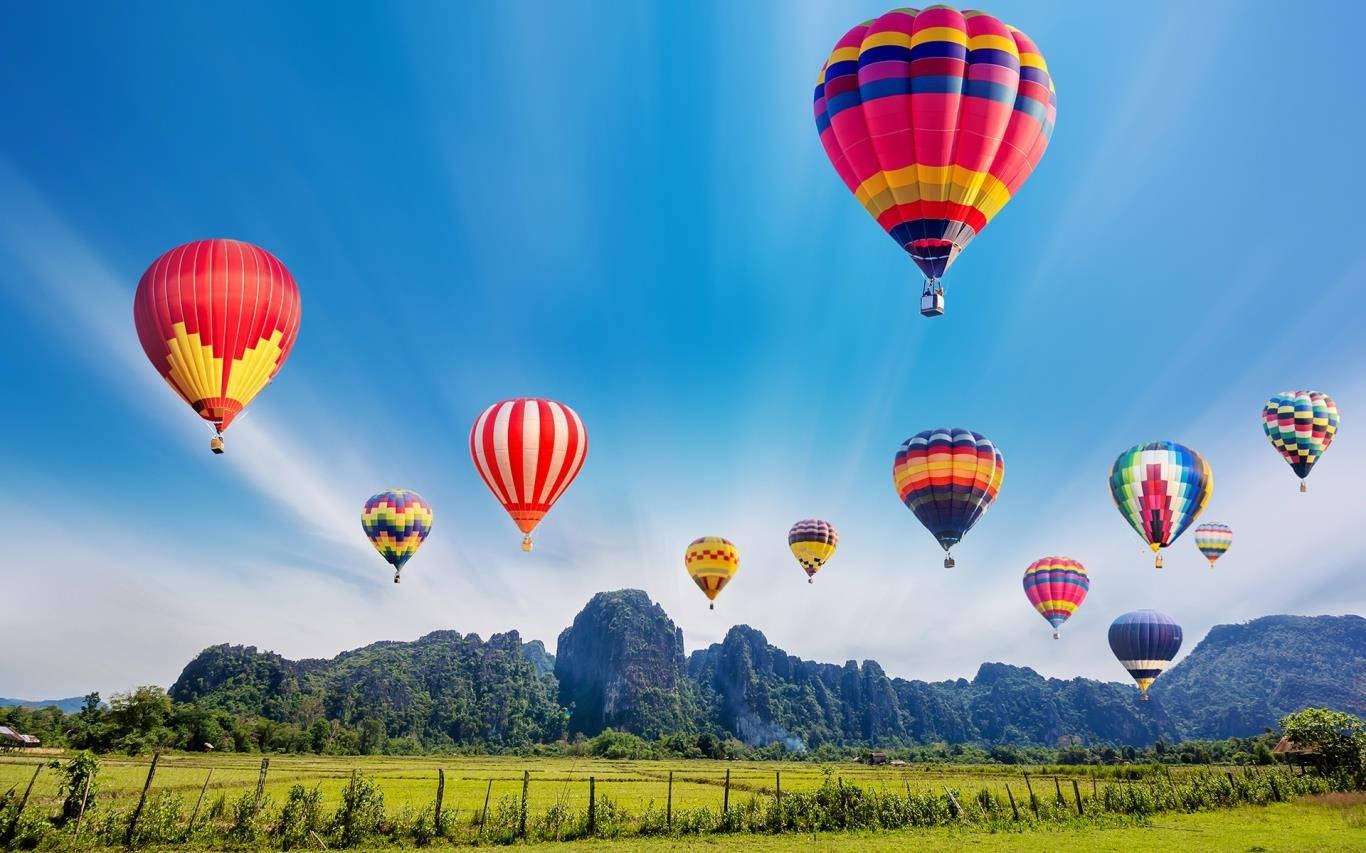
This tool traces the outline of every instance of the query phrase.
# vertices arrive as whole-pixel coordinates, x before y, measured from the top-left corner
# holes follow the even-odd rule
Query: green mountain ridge
[[[722,642],[685,656],[682,632],[643,591],[623,590],[596,594],[559,637],[554,656],[538,641],[523,643],[515,630],[488,638],[439,630],[412,642],[382,641],[323,660],[291,660],[251,647],[223,645],[206,649],[190,662],[170,690],[172,698],[305,727],[335,724],[363,728],[370,740],[410,738],[415,748],[524,745],[614,729],[650,738],[677,733],[735,737],[755,746],[779,742],[796,751],[825,744],[906,745],[931,743],[1052,746],[1073,741],[1133,745],[1258,734],[1290,712],[1312,704],[1366,715],[1366,620],[1356,616],[1267,616],[1242,625],[1219,625],[1153,687],[1151,702],[1140,702],[1133,684],[1044,677],[1026,667],[984,662],[973,678],[933,682],[889,677],[874,660],[836,664],[801,660],[769,644],[761,631],[742,625],[731,628]]]

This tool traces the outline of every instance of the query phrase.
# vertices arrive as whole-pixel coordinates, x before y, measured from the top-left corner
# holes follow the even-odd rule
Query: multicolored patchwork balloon
[[[1336,405],[1332,398],[1318,391],[1295,390],[1281,392],[1270,399],[1263,409],[1263,428],[1272,444],[1288,462],[1296,474],[1303,481],[1320,457],[1332,443],[1340,423],[1340,416]],[[1300,492],[1307,492],[1307,484],[1301,481]]]
[[[1200,454],[1180,444],[1168,440],[1134,446],[1120,454],[1113,466],[1109,481],[1112,497],[1121,514],[1153,551],[1157,569],[1164,565],[1159,549],[1170,546],[1205,508],[1213,489],[1213,478],[1209,465]]]
[[[1212,522],[1199,525],[1193,532],[1194,540],[1197,547],[1207,558],[1212,569],[1215,561],[1229,549],[1233,538],[1231,528],[1225,524]]]
[[[278,258],[263,249],[237,240],[211,239],[188,243],[164,253],[148,268],[139,281],[133,304],[134,323],[145,354],[174,391],[216,430],[210,445],[213,453],[223,453],[222,432],[279,371],[296,341],[300,322],[300,299],[296,282]]]
[[[395,568],[394,583],[399,583],[401,569],[417,551],[430,533],[433,521],[433,513],[429,505],[417,492],[401,489],[391,489],[372,496],[366,503],[361,516],[363,530],[381,556]]]
[[[473,462],[482,479],[524,534],[522,550],[532,551],[531,532],[573,481],[584,464],[588,442],[585,428],[579,416],[568,406],[548,399],[516,398],[492,404],[475,420],[470,433],[470,451]]]
[[[706,536],[693,540],[686,549],[684,559],[686,571],[711,602],[708,609],[714,609],[714,601],[723,588],[731,581],[738,569],[739,561],[738,551],[732,542],[722,537]]]
[[[1054,628],[1053,639],[1060,638],[1060,627],[1077,609],[1084,601],[1089,589],[1089,577],[1083,565],[1078,561],[1065,557],[1052,556],[1038,559],[1024,571],[1023,586],[1026,596],[1034,607]]]
[[[814,91],[814,117],[823,147],[841,179],[873,218],[908,254],[926,276],[925,296],[943,292],[939,281],[958,255],[1022,186],[1042,158],[1056,121],[1056,94],[1044,58],[1030,37],[987,14],[937,5],[922,10],[898,9],[856,26],[841,38],[821,70]],[[942,299],[928,310],[922,297],[922,314],[942,314]]]
[[[1123,614],[1115,620],[1109,628],[1108,639],[1112,651],[1139,687],[1142,701],[1146,701],[1149,686],[1169,665],[1179,651],[1183,638],[1182,629],[1169,615],[1153,610],[1138,610]]]
[[[835,552],[838,544],[838,532],[828,521],[811,519],[800,521],[793,525],[789,532],[788,539],[790,549],[808,576],[808,583],[812,582],[815,575]]]
[[[924,431],[906,440],[897,452],[893,466],[894,485],[900,498],[942,546],[946,553],[944,566],[949,569],[955,565],[949,549],[961,540],[995,499],[1003,480],[1004,462],[1001,454],[988,438],[970,430],[955,428],[938,428]]]

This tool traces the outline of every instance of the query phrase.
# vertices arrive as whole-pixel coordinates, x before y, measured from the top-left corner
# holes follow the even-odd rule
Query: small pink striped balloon
[[[1023,587],[1027,597],[1036,610],[1054,627],[1054,639],[1060,638],[1059,629],[1083,602],[1089,589],[1089,578],[1086,570],[1080,562],[1066,557],[1050,556],[1035,561],[1025,571],[1023,578]]]

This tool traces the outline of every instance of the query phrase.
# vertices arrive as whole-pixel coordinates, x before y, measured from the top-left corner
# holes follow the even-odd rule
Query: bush
[[[94,810],[98,789],[97,778],[99,763],[95,756],[89,751],[81,751],[64,764],[54,759],[48,766],[60,770],[62,774],[58,794],[62,799],[61,809],[56,820],[57,826],[63,826],[70,821],[74,821],[81,812],[83,800],[86,814]]]
[[[377,789],[373,781],[361,774],[357,774],[343,792],[343,800],[332,820],[331,834],[335,844],[342,847],[356,847],[381,830],[385,817],[384,795]]]
[[[307,789],[302,785],[295,785],[291,787],[272,833],[279,841],[283,849],[287,850],[300,846],[311,846],[311,834],[323,828],[323,817],[320,791],[318,787]]]

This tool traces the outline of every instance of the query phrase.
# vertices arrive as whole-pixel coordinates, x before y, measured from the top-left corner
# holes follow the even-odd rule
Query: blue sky
[[[1366,612],[1355,417],[1366,394],[1360,152],[1366,117],[1354,108],[1362,11],[1354,5],[993,3],[989,11],[1030,33],[1046,55],[1060,95],[1057,130],[1039,169],[950,272],[945,318],[918,316],[918,271],[847,193],[824,156],[810,114],[811,87],[825,55],[850,25],[885,11],[884,3],[755,3],[525,4],[240,4],[229,13],[201,3],[15,7],[0,40],[5,131],[0,137],[0,335],[5,578],[25,591],[0,600],[0,634],[34,639],[29,652],[0,659],[0,695],[62,695],[172,681],[191,654],[214,642],[254,643],[296,658],[447,628],[488,634],[513,627],[550,645],[593,591],[632,585],[660,600],[695,649],[745,621],[791,652],[822,660],[877,658],[893,676],[970,677],[981,660],[1005,660],[1059,676],[1125,677],[1103,641],[1110,619],[1129,608],[1159,607],[1185,625],[1188,649],[1211,625],[1275,613]],[[152,371],[132,330],[131,297],[142,270],[166,248],[211,235],[244,239],[278,254],[298,279],[304,305],[300,339],[284,370],[229,432],[227,456],[207,454],[207,431]],[[515,395],[550,395],[580,412],[592,441],[585,470],[539,530],[533,555],[473,470],[465,447],[470,422],[489,402]],[[1109,500],[1104,479],[1121,449],[1160,437],[1185,442],[1209,458],[1217,484],[1204,518],[1232,524],[1236,542],[1213,573],[1184,536],[1160,574]],[[941,424],[981,430],[1001,447],[1008,467],[1000,497],[943,571],[939,548],[894,496],[891,456],[907,435]],[[1261,435],[1258,410],[1271,392],[1306,386],[1334,394],[1344,415],[1340,438],[1311,477],[1307,496]],[[435,505],[435,530],[397,588],[359,529],[360,504],[389,485],[418,489]],[[1082,559],[1093,575],[1092,595],[1056,643],[1019,589],[1024,566],[1054,552]],[[728,535],[742,550],[741,573],[710,613],[680,566],[684,545],[700,534]],[[788,525],[816,515],[840,528],[841,551],[810,587],[785,546]],[[1314,23],[1313,60],[1284,41]]]

